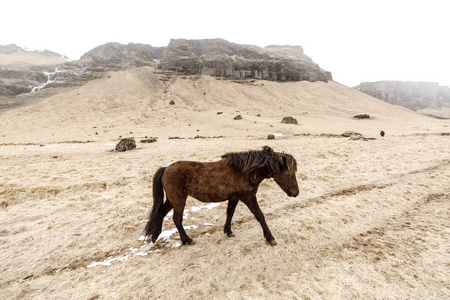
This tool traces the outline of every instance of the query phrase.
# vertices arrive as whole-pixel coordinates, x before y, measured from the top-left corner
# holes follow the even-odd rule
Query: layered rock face
[[[80,61],[87,65],[94,67],[101,67],[107,69],[122,69],[130,67],[137,67],[150,65],[153,60],[153,47],[150,45],[129,43],[131,44],[126,45],[118,43],[108,43],[97,47],[84,54],[80,59]]]
[[[97,47],[86,53],[78,61],[70,61],[62,55],[49,51],[27,51],[15,45],[0,46],[0,97],[13,97],[20,94],[37,91],[45,88],[70,86],[82,84],[90,80],[104,76],[106,72],[126,69],[131,67],[156,66],[161,69],[173,71],[183,74],[193,74],[206,75],[234,79],[261,79],[277,81],[327,81],[332,79],[331,73],[322,69],[304,54],[302,47],[298,46],[270,46],[263,48],[255,46],[235,44],[222,39],[194,40],[175,39],[166,47],[152,47],[151,45],[131,43],[127,45],[116,43],[108,43]]]
[[[278,81],[322,81],[326,82],[332,79],[331,73],[322,69],[303,53],[303,49],[299,46],[270,46],[262,48],[255,46],[235,44],[222,39],[198,40],[172,39],[163,53],[161,68],[185,74],[197,74],[236,79],[244,79],[248,78]]]
[[[450,88],[446,86],[441,86],[437,83],[431,82],[411,82],[389,81],[382,81],[378,82],[365,82],[354,88],[371,96],[392,104],[402,106],[413,110],[417,110],[429,108],[438,109],[443,107],[450,106]]]

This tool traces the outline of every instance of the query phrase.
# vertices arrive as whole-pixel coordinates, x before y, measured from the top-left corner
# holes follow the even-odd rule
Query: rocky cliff
[[[185,74],[197,74],[236,79],[244,79],[248,78],[278,81],[322,81],[326,82],[332,79],[331,73],[322,69],[303,53],[303,49],[299,46],[270,46],[262,48],[255,46],[236,44],[220,39],[198,40],[172,39],[163,53],[161,68]]]
[[[84,54],[80,59],[81,62],[92,67],[96,67],[108,69],[122,69],[130,67],[137,67],[150,65],[153,61],[153,47],[150,45],[129,43],[131,44],[126,45],[118,43],[108,43],[97,47]]]
[[[15,45],[0,46],[0,97],[13,97],[20,94],[37,91],[44,88],[66,86],[82,84],[92,79],[104,76],[107,71],[115,71],[133,67],[152,66],[165,70],[175,71],[181,74],[193,74],[206,75],[234,79],[262,79],[276,81],[327,81],[332,79],[331,73],[322,69],[310,58],[304,54],[302,47],[298,46],[270,46],[262,48],[256,46],[235,44],[222,39],[194,40],[175,39],[170,41],[168,47],[153,47],[149,45],[131,43],[127,45],[116,43],[108,43],[97,47],[87,52],[78,61],[69,61],[62,55],[49,51],[27,51]]]
[[[415,111],[428,108],[435,109],[439,109],[443,107],[450,107],[450,88],[446,86],[441,86],[437,83],[433,82],[412,82],[390,81],[382,81],[378,82],[364,82],[354,88],[371,96],[392,104],[405,107]]]

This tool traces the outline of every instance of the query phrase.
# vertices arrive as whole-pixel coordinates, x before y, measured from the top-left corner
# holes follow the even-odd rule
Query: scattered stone
[[[353,116],[353,118],[360,119],[368,119],[371,117],[367,114],[361,114]]]
[[[234,120],[241,120],[242,118],[242,116],[240,115],[236,115],[234,118]]]
[[[380,131],[380,134],[383,138],[385,136],[385,132],[384,131]]]
[[[345,132],[341,134],[341,136],[346,137],[362,137],[362,134],[356,132],[350,131],[345,131]]]
[[[330,137],[328,138],[333,137],[341,137],[345,135],[341,135],[329,133],[322,133],[318,136],[323,137]]]
[[[351,131],[347,131],[341,134],[342,137],[350,137],[350,140],[362,140],[366,141],[370,140],[374,140],[377,138],[367,138],[362,135],[362,134],[355,132]]]
[[[282,123],[290,124],[294,124],[297,125],[298,123],[298,122],[295,118],[291,117],[284,117],[281,122]]]
[[[275,139],[275,135],[273,134],[269,134],[267,138],[269,140],[274,140]]]
[[[140,140],[141,143],[152,143],[157,141],[157,138],[153,137],[152,138],[148,138]]]
[[[136,148],[136,143],[134,139],[135,138],[125,138],[121,140],[120,141],[117,145],[116,144],[115,150],[121,152],[131,150]]]
[[[217,115],[223,114],[223,112],[217,112]]]
[[[258,117],[261,117],[261,115],[259,114],[255,115]]]
[[[169,102],[169,105],[175,105],[175,103],[173,99]]]
[[[362,140],[367,141],[368,139],[363,136],[352,136],[354,137],[350,137],[350,140]]]

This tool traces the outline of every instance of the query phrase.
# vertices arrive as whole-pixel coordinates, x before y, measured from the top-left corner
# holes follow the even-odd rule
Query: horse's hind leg
[[[227,217],[226,222],[224,228],[224,233],[227,234],[228,237],[232,237],[236,236],[232,233],[231,226],[231,221],[237,205],[239,200],[235,198],[230,198],[228,202],[227,211]]]
[[[155,220],[155,227],[153,228],[152,237],[152,242],[155,242],[160,234],[162,230],[162,226],[164,218],[167,214],[172,208],[172,206],[169,201],[166,200],[163,205],[161,209],[162,211],[157,220]]]
[[[175,224],[180,235],[181,240],[183,245],[187,244],[192,245],[196,244],[195,243],[186,233],[183,227],[182,222],[184,208],[186,199],[182,200],[184,201],[179,201],[180,204],[175,206],[176,205],[173,205],[174,209],[173,220]]]

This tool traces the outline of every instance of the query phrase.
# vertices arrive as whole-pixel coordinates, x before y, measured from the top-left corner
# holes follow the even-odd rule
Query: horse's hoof
[[[233,233],[231,233],[226,235],[229,237],[235,237],[235,234]]]
[[[189,245],[195,245],[196,244],[195,241],[192,240],[186,243]]]
[[[277,242],[274,240],[270,241],[269,243],[274,246],[277,245]]]

